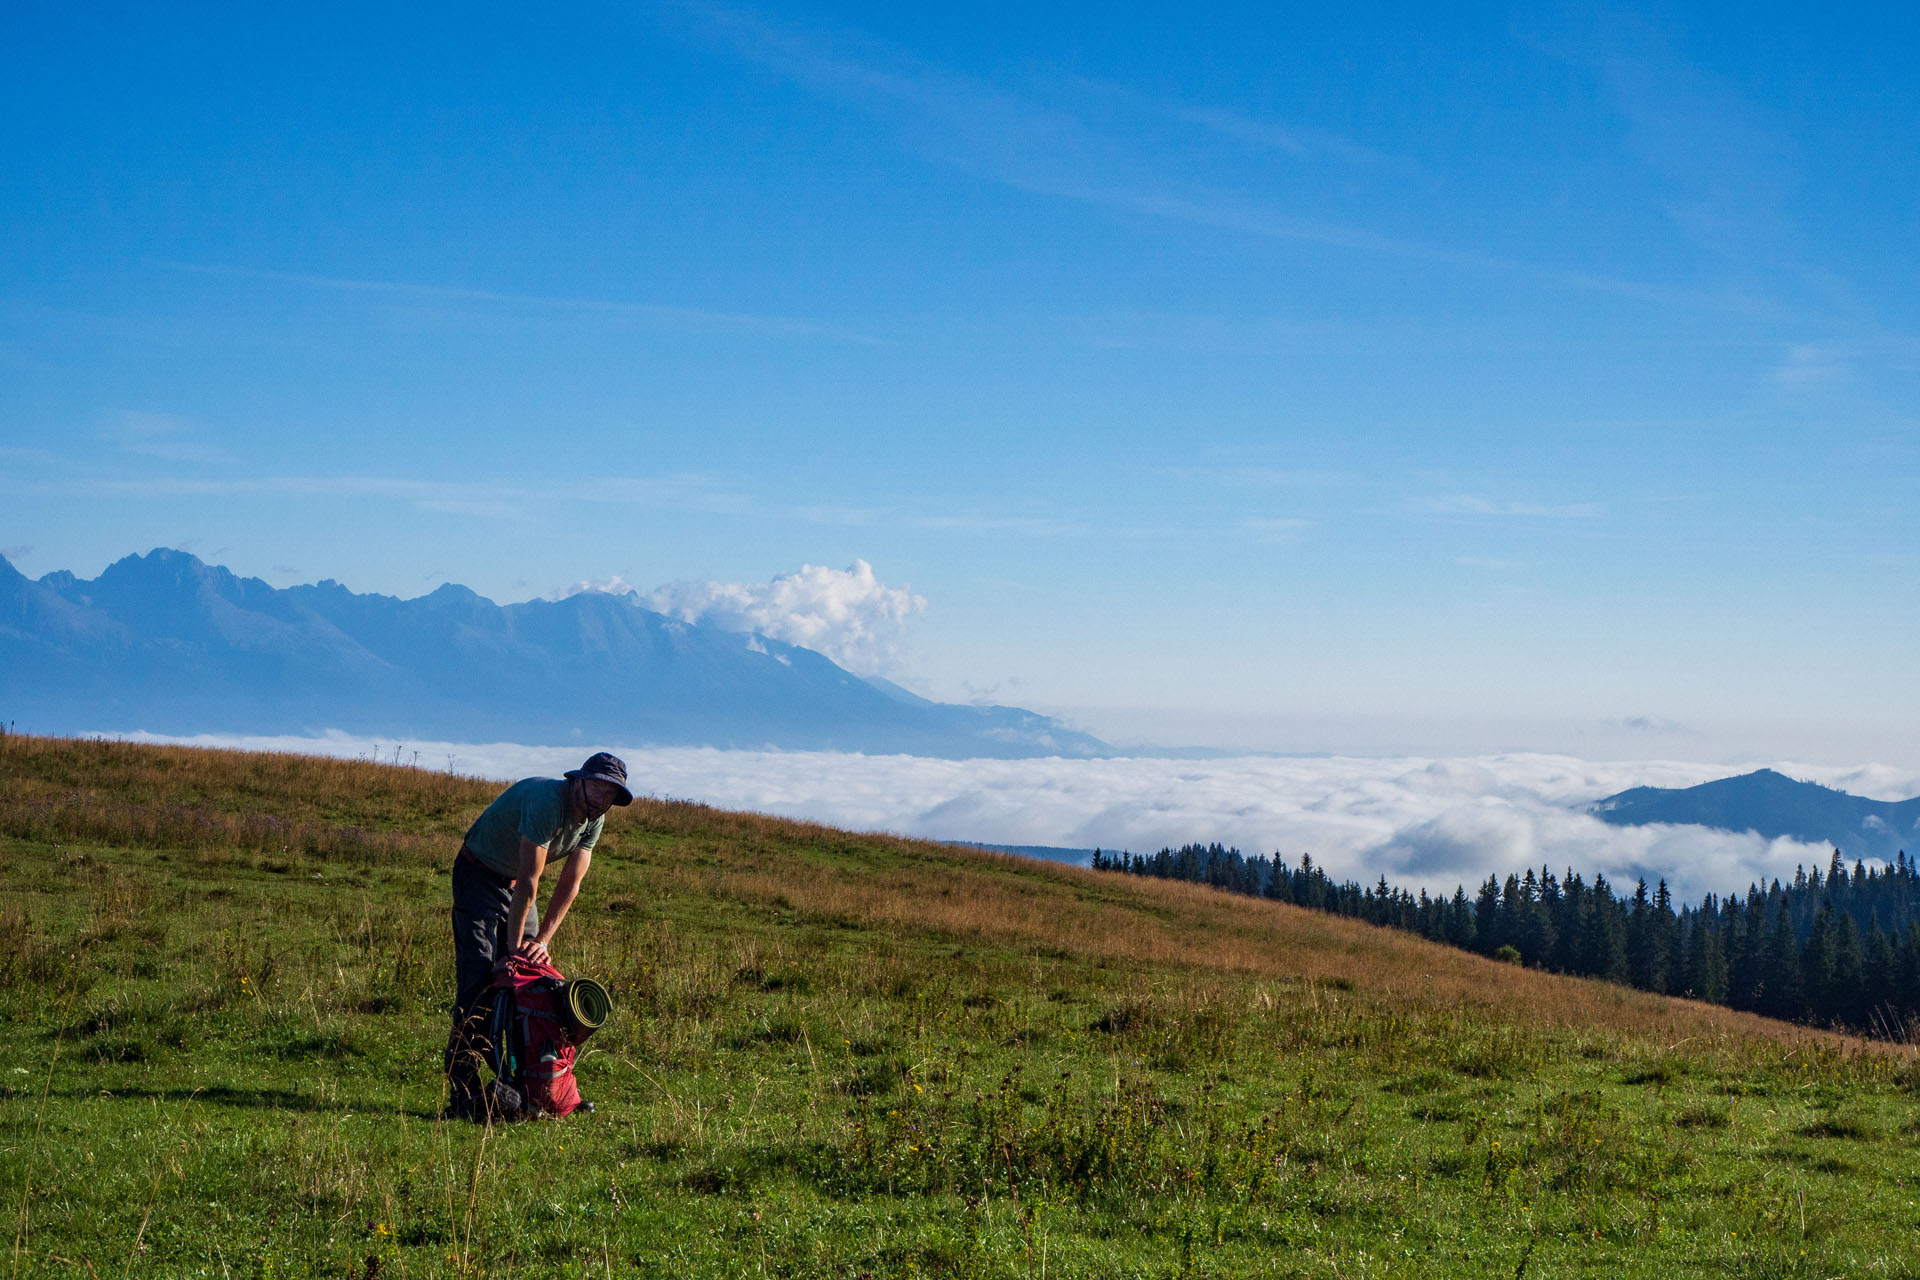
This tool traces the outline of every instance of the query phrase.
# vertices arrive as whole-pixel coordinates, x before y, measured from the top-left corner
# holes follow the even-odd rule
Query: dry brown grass
[[[1529,1025],[1622,1034],[1667,1044],[1721,1040],[1858,1049],[1866,1042],[1692,1002],[1500,964],[1390,929],[1192,885],[1124,877],[935,843],[868,834],[688,803],[645,799],[610,815],[605,845],[654,884],[891,932],[987,941],[1091,960],[1301,983],[1420,1010],[1468,1009]],[[498,783],[364,761],[14,735],[0,739],[0,832],[26,839],[253,850],[297,849],[315,858],[444,861],[471,817],[497,792]]]
[[[693,854],[676,875],[690,891],[715,890],[740,900],[891,931],[921,931],[1143,966],[1185,968],[1349,989],[1363,997],[1419,1007],[1470,1009],[1529,1025],[1622,1034],[1667,1045],[1728,1040],[1912,1055],[1915,1050],[1772,1020],[1701,1002],[1659,996],[1604,982],[1524,969],[1363,922],[1177,882],[1127,877],[949,845],[881,835],[858,835],[823,826],[678,802],[640,801],[625,824],[664,842],[663,852]],[[830,862],[804,855],[820,848],[866,856]]]
[[[83,841],[141,847],[294,856],[367,862],[440,857],[497,788],[485,781],[411,768],[323,757],[15,735],[0,735],[0,834],[47,843]]]
[[[901,842],[919,857],[918,864],[878,875],[819,867],[809,874],[738,870],[724,872],[718,884],[730,896],[889,930],[922,930],[1153,967],[1185,967],[1320,985],[1388,1002],[1470,1009],[1536,1025],[1620,1032],[1664,1042],[1730,1038],[1835,1047],[1866,1047],[1866,1042],[1696,1002],[1657,996],[1614,985],[1518,968],[1366,923],[1176,882],[1128,879],[1083,869],[1012,861],[985,853]]]
[[[881,835],[858,835],[823,826],[678,802],[641,801],[630,811],[623,825],[654,840],[677,866],[661,867],[691,891],[716,891],[740,900],[891,931],[928,932],[1135,965],[1193,969],[1350,989],[1358,996],[1415,1007],[1469,1009],[1527,1025],[1603,1032],[1661,1043],[1732,1041],[1912,1055],[1915,1050],[1799,1026],[1699,1002],[1663,997],[1608,983],[1523,969],[1363,922],[1182,883],[1120,876],[949,845]],[[809,855],[814,849],[861,856],[826,861]]]

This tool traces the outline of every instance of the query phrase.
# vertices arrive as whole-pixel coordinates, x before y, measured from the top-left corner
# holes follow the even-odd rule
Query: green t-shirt
[[[501,793],[474,822],[465,836],[465,843],[486,867],[510,879],[519,874],[519,849],[521,837],[546,848],[549,861],[564,857],[579,849],[593,849],[601,833],[603,817],[571,824],[567,820],[567,779],[537,778],[521,779]]]

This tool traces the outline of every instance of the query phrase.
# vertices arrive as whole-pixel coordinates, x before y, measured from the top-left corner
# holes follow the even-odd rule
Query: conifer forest
[[[1461,886],[1448,898],[1394,887],[1382,876],[1371,886],[1333,880],[1308,854],[1291,866],[1281,856],[1249,855],[1217,844],[1164,848],[1151,856],[1095,850],[1094,869],[1206,884],[1220,890],[1275,900],[1420,934],[1431,940],[1530,967],[1610,981],[1657,993],[1688,997],[1776,1018],[1900,1040],[1920,1018],[1920,867],[1902,851],[1892,863],[1848,865],[1836,849],[1827,869],[1799,867],[1790,883],[1751,884],[1743,894],[1707,895],[1697,905],[1675,905],[1664,878],[1650,888],[1644,878],[1624,893],[1598,873],[1589,881],[1570,869],[1559,877],[1547,868],[1487,879],[1471,898]]]

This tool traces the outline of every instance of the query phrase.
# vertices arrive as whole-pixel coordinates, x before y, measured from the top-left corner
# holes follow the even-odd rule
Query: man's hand
[[[516,950],[516,955],[540,963],[550,963],[550,954],[545,944],[535,938],[523,939]]]

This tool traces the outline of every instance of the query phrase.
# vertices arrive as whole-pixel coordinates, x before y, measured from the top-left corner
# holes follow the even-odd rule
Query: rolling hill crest
[[[1879,801],[1792,778],[1769,768],[1685,788],[1636,787],[1595,802],[1589,812],[1614,825],[1695,824],[1728,831],[1752,831],[1768,839],[1786,836],[1805,843],[1830,845],[1850,857],[1892,859],[1899,851],[1920,849],[1920,797],[1901,801]]]

